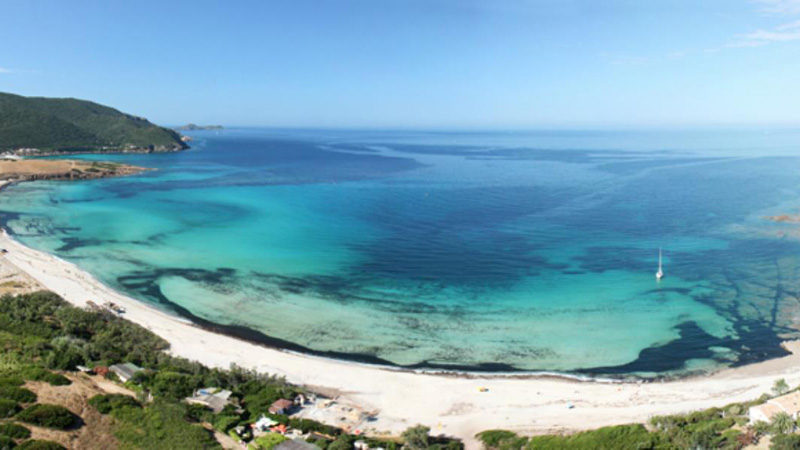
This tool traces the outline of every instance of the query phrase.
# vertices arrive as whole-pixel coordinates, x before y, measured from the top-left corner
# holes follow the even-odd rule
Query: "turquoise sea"
[[[195,140],[190,151],[163,155],[102,155],[82,158],[120,161],[159,169],[134,177],[82,182],[34,182],[11,186],[0,195],[0,209],[5,226],[24,243],[74,262],[110,286],[207,327],[266,344],[340,358],[418,368],[493,371],[549,371],[594,375],[670,376],[748,363],[785,354],[779,341],[800,335],[800,224],[773,222],[764,217],[800,213],[800,136],[799,130],[448,132],[240,129],[190,133]],[[655,280],[659,247],[663,247],[665,279]]]

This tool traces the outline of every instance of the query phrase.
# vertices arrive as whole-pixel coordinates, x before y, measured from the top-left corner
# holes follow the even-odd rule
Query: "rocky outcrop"
[[[149,169],[125,164],[63,160],[27,160],[23,161],[0,161],[0,179],[11,182],[42,180],[85,180],[124,176],[136,174],[153,169]]]

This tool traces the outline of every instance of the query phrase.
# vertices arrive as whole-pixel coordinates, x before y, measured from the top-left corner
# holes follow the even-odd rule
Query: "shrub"
[[[429,446],[429,437],[428,435],[430,428],[420,425],[408,428],[403,432],[401,436],[404,441],[404,448],[407,448],[411,450],[418,450],[427,449]]]
[[[0,399],[0,418],[8,418],[13,416],[19,412],[21,408],[18,403],[12,400],[4,399]]]
[[[26,439],[30,437],[31,433],[28,429],[20,425],[13,423],[4,423],[0,425],[0,435],[9,437],[15,439]]]
[[[9,450],[14,449],[16,445],[14,440],[8,436],[0,435],[0,450]]]
[[[779,396],[789,391],[790,388],[785,380],[781,378],[775,381],[772,388],[773,395]]]
[[[71,385],[71,381],[62,375],[53,373],[43,368],[35,366],[29,366],[20,371],[20,376],[26,380],[39,381],[43,381],[55,386]]]
[[[202,405],[198,404],[187,404],[186,407],[186,418],[190,420],[196,422],[214,422],[216,417],[212,410]],[[225,415],[223,410],[223,413],[220,415]]]
[[[327,447],[328,450],[351,450],[353,447],[353,438],[348,435],[341,435],[334,441],[330,443]]]
[[[154,395],[177,400],[190,396],[198,384],[196,379],[189,375],[173,372],[158,372],[155,377],[152,386]]]
[[[115,419],[115,435],[120,442],[120,447],[125,448],[188,450],[219,448],[212,434],[205,429],[198,425],[187,422],[185,418],[185,405],[178,403],[166,402],[157,400],[143,408],[122,408],[112,411],[111,415]]]
[[[31,391],[27,389],[18,387],[10,386],[0,387],[0,398],[3,398],[16,401],[22,403],[32,403],[36,402],[37,398],[36,394]]]
[[[72,382],[67,378],[60,374],[53,373],[49,371],[41,380],[53,386],[63,386],[70,385]]]
[[[24,380],[22,378],[14,376],[4,376],[0,378],[0,387],[11,386],[21,386],[24,384]]]
[[[63,406],[47,404],[35,404],[17,414],[17,419],[23,422],[44,427],[63,430],[74,426],[78,420],[77,416]]]
[[[490,448],[495,448],[499,446],[501,442],[517,438],[516,433],[510,431],[504,430],[488,430],[477,434],[476,437],[482,442],[485,447]]]
[[[289,439],[278,433],[269,433],[255,439],[248,448],[252,448],[258,450],[271,450],[279,444]]]
[[[530,440],[527,448],[538,449],[574,449],[578,450],[601,449],[645,449],[657,447],[657,440],[661,436],[655,433],[650,433],[641,425],[625,425],[606,427],[591,431],[582,432],[566,436],[534,436]],[[695,448],[690,445],[682,445],[677,448]]]
[[[66,448],[59,444],[55,442],[43,440],[28,440],[16,447],[16,450],[67,450]]]
[[[304,433],[315,432],[335,436],[339,435],[341,433],[341,429],[310,419],[304,419],[288,418],[287,425],[291,428],[298,429]]]
[[[109,394],[105,395],[96,395],[89,400],[89,404],[96,408],[101,414],[107,414],[116,409],[124,407],[141,407],[140,403],[133,398],[129,396],[121,394]]]
[[[796,435],[779,435],[773,437],[771,441],[770,450],[796,450],[800,449],[800,436]]]
[[[87,362],[84,350],[78,345],[73,344],[69,339],[60,338],[56,338],[53,343],[53,349],[43,361],[48,368],[56,370],[75,370],[76,366],[84,364]]]
[[[219,415],[214,418],[213,423],[214,428],[224,433],[226,433],[233,428],[238,425],[241,420],[240,416],[230,415]]]
[[[766,422],[762,421],[757,421],[752,427],[753,430],[756,435],[759,436],[766,434],[770,431],[770,424]]]
[[[774,415],[770,423],[771,428],[774,434],[785,434],[791,432],[795,427],[794,421],[790,415],[784,412],[780,412]]]

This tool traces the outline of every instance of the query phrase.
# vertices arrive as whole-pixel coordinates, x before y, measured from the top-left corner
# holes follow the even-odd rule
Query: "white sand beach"
[[[608,425],[646,421],[650,416],[695,410],[755,398],[769,391],[775,379],[784,378],[792,387],[800,383],[800,342],[790,342],[785,344],[794,354],[783,358],[719,372],[713,375],[665,382],[633,383],[582,382],[543,377],[465,376],[414,373],[296,354],[253,344],[201,329],[186,321],[162,312],[112,290],[73,264],[22,245],[4,231],[0,237],[0,247],[8,250],[3,258],[46,288],[55,292],[73,304],[82,307],[89,301],[101,304],[110,300],[126,308],[125,318],[145,327],[167,340],[173,353],[212,366],[227,368],[232,364],[286,377],[289,382],[340,391],[339,400],[379,414],[369,428],[397,433],[410,426],[420,423],[431,427],[433,434],[446,434],[464,439],[468,448],[478,448],[474,433],[493,428],[503,428],[525,433],[538,433],[587,429]],[[479,392],[481,387],[489,388],[487,392]]]

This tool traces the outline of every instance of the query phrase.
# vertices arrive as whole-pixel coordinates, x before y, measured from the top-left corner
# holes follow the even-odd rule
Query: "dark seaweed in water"
[[[712,351],[711,347],[727,348],[736,351],[737,359],[730,365],[738,366],[784,356],[790,353],[780,345],[782,340],[773,329],[759,321],[739,317],[735,323],[738,336],[720,338],[710,335],[692,321],[682,323],[677,326],[680,337],[665,344],[643,349],[636,360],[622,365],[577,369],[569,373],[594,376],[615,376],[628,377],[632,374],[647,373],[670,375],[684,369],[687,362],[696,359],[708,359],[729,363],[729,356]],[[234,281],[236,270],[228,268],[220,268],[214,271],[179,268],[166,268],[143,271],[119,278],[118,282],[126,289],[154,300],[205,329],[233,336],[250,342],[303,353],[364,363],[412,369],[444,370],[448,371],[528,373],[537,371],[529,369],[522,370],[509,364],[494,362],[486,362],[478,364],[444,364],[427,361],[409,365],[400,365],[371,354],[330,351],[320,351],[266,334],[245,326],[217,323],[197,316],[187,309],[169,300],[161,291],[158,281],[161,277],[177,276],[195,282],[223,285]],[[346,280],[335,280],[330,277],[305,277],[291,278],[280,275],[258,274],[257,276],[279,282],[281,288],[294,293],[302,293],[312,290],[327,292],[329,296],[341,296],[340,301],[358,301],[381,302],[377,299],[351,298],[340,291],[348,284]],[[407,304],[395,306],[408,308]]]
[[[388,365],[402,351],[411,368],[517,372],[535,370],[537,361],[554,360],[563,349],[575,371],[587,374],[623,376],[631,372],[681,373],[692,359],[714,360],[724,365],[741,364],[786,354],[779,344],[783,337],[798,336],[791,328],[799,290],[798,243],[790,239],[748,239],[725,227],[746,225],[759,210],[791,199],[797,176],[784,169],[798,160],[732,159],[663,152],[631,152],[588,143],[586,148],[552,149],[546,145],[485,145],[341,144],[348,139],[277,138],[241,130],[210,139],[203,151],[157,156],[127,155],[118,160],[163,169],[134,179],[112,180],[67,192],[42,184],[24,186],[43,193],[35,213],[3,216],[31,238],[57,236],[62,242],[49,249],[67,258],[95,264],[113,251],[121,264],[101,274],[136,295],[157,302],[204,327],[268,345],[334,357]],[[244,294],[230,305],[279,305],[283,299],[307,297],[334,308],[358,311],[373,330],[399,349],[392,357],[366,332],[358,342],[345,326],[326,328],[323,307],[319,327],[298,320],[299,331],[270,322],[270,314],[250,317],[231,311],[230,321],[248,326],[213,323],[189,299],[170,301],[160,287],[165,277],[180,277],[220,293],[241,287]],[[580,337],[582,319],[610,314],[643,305],[664,323],[651,334],[608,330],[639,352],[635,360],[622,365],[595,367],[605,360],[580,361],[582,341],[551,349],[523,333],[547,320],[559,321],[556,335]],[[653,280],[655,246],[667,246],[667,281],[654,290],[641,279]],[[203,260],[157,264],[160,250],[202,252],[193,245],[211,249]],[[278,263],[244,263],[234,268],[214,268],[232,261],[283,258],[285,249],[303,262],[284,272]],[[260,237],[274,231],[277,238],[298,240],[258,248]],[[79,229],[74,212],[87,212],[96,222]],[[253,251],[238,249],[237,230],[253,241]],[[555,295],[530,300],[550,283],[559,285]],[[614,295],[572,302],[594,291],[611,290]],[[628,336],[661,341],[645,350]],[[316,343],[337,345],[341,352],[315,352]],[[633,289],[619,289],[604,280],[630,281]],[[281,228],[313,229],[309,232],[282,233]],[[464,135],[439,134],[457,143]],[[119,221],[127,210],[134,220]],[[428,352],[414,360],[417,348]],[[140,234],[136,214],[143,214]],[[167,255],[161,262],[181,259]],[[301,336],[296,344],[288,336]]]

